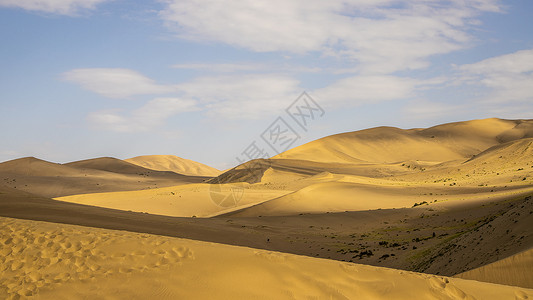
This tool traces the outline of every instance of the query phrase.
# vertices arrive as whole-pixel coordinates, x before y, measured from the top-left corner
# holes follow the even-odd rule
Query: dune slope
[[[274,157],[281,159],[303,159],[312,161],[331,162],[371,162],[390,163],[411,160],[417,160],[441,162],[467,158],[497,144],[521,138],[533,136],[533,120],[517,120],[485,119],[439,125],[428,129],[416,129],[406,130],[390,127],[381,127],[329,136],[286,151]]]
[[[531,276],[531,270],[533,270],[533,248],[528,250],[492,263],[454,276],[458,278],[469,279],[486,282],[523,287],[533,289],[533,276]]]
[[[208,299],[291,299],[298,298],[359,299],[396,299],[417,298],[458,299],[526,299],[533,296],[533,290],[451,278],[304,257],[261,250],[149,235],[40,222],[0,218],[0,270],[0,294],[3,298],[18,296],[38,296],[42,299],[99,299],[103,298],[128,299]],[[44,251],[42,245],[48,246]]]
[[[0,182],[5,185],[45,197],[54,197],[77,194],[114,191],[137,190],[202,182],[209,177],[187,176],[170,172],[163,172],[150,170],[118,160],[109,158],[98,159],[64,165],[49,162],[31,157],[0,163]]]
[[[222,172],[219,170],[201,163],[171,155],[147,155],[145,156],[139,156],[127,159],[124,161],[149,169],[161,171],[170,171],[185,175],[200,176],[210,176],[212,177],[217,176]]]

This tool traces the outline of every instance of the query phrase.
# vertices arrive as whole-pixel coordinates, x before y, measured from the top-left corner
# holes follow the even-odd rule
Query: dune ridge
[[[207,176],[212,177],[217,176],[222,172],[217,169],[198,162],[172,155],[146,155],[125,159],[124,161],[150,169],[160,171],[170,171],[181,174],[196,176]]]
[[[202,182],[210,178],[201,176],[188,176],[167,171],[154,171],[113,158],[104,158],[92,159],[64,164],[53,163],[32,157],[28,157],[0,163],[0,182],[5,185],[45,197],[55,197],[69,195],[114,191],[137,190]]]
[[[493,118],[492,119],[476,120],[444,124],[425,129],[411,129],[407,130],[391,127],[380,127],[328,136],[289,150],[274,157],[280,159],[302,159],[321,162],[368,162],[391,163],[409,160],[417,160],[441,162],[467,158],[500,143],[533,136],[533,120],[505,120]]]

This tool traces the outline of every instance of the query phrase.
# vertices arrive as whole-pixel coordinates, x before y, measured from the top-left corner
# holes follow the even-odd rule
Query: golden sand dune
[[[419,203],[437,203],[446,206],[470,202],[513,197],[519,193],[526,193],[533,189],[533,138],[523,138],[493,146],[467,159],[441,163],[416,160],[399,163],[328,163],[289,159],[254,160],[241,165],[209,181],[211,184],[188,185],[148,191],[74,195],[55,199],[63,201],[110,208],[146,212],[174,216],[200,216],[204,217],[220,214],[243,217],[298,215],[302,213],[320,213],[400,208],[407,208]],[[216,192],[216,197],[233,198],[233,186],[245,186],[243,197],[239,196],[239,201],[230,205],[220,205],[212,199],[214,187],[221,190]],[[491,119],[479,121],[483,124],[493,122],[506,125]],[[445,137],[442,129],[430,132]],[[485,137],[487,133],[478,128],[480,137]],[[474,126],[462,124],[452,126],[453,131],[458,126]],[[221,185],[216,182],[230,182]]]
[[[187,176],[170,172],[165,172],[150,170],[112,158],[106,158],[90,160],[63,165],[49,162],[31,157],[0,163],[0,182],[5,185],[45,197],[53,197],[77,194],[113,191],[136,190],[201,182],[209,177]]]
[[[391,163],[412,160],[442,162],[468,158],[490,147],[516,139],[533,136],[533,120],[514,120],[486,119],[440,125],[426,129],[416,129],[406,130],[390,127],[381,127],[329,136],[289,150],[278,155],[273,158],[287,159],[291,158],[322,162],[348,162],[352,163],[369,162]]]
[[[481,280],[520,285],[531,276],[531,268],[517,267],[517,263],[525,265],[529,256],[512,256],[532,248],[533,144],[532,121],[488,119],[440,125],[426,129],[377,128],[328,137],[291,150],[274,159],[254,160],[238,166],[214,178],[182,175],[169,171],[157,171],[112,158],[94,159],[62,165],[29,158],[0,163],[0,216],[12,217],[132,231],[140,234],[5,219],[1,225],[8,230],[0,242],[0,266],[6,273],[0,272],[0,299],[7,293],[38,294],[45,298],[56,298],[59,293],[69,299],[82,297],[205,298],[203,293],[216,293],[223,298],[346,298],[527,299],[532,291],[398,271],[347,264],[351,262],[449,276],[463,273]],[[174,239],[170,236],[332,259],[328,261],[269,252]],[[43,238],[57,254],[34,254],[49,247],[42,246]],[[145,286],[145,290],[132,290],[130,286]],[[190,250],[196,260],[186,259]],[[168,239],[143,233],[166,235]],[[29,252],[13,244],[25,245]],[[234,281],[245,282],[235,288]],[[513,292],[500,294],[502,288]],[[57,201],[42,196],[59,197]],[[34,263],[41,268],[34,272]]]
[[[241,207],[246,207],[272,199],[288,193],[288,191],[263,189],[250,189],[248,184],[228,184],[220,185],[198,184],[190,184],[178,186],[137,191],[83,194],[54,198],[56,200],[87,205],[155,214],[180,217],[207,217]]]
[[[533,270],[533,248],[512,256],[484,266],[456,275],[455,277],[460,278],[469,279],[500,284],[518,286],[533,289],[533,276],[531,276],[531,270]]]
[[[211,177],[218,176],[221,172],[221,171],[201,163],[171,155],[148,155],[144,156],[139,156],[127,159],[124,161],[149,169],[161,171],[170,171],[185,175],[198,176],[207,176]]]
[[[9,299],[23,296],[37,296],[41,299],[251,299],[293,299],[316,298],[339,299],[526,299],[533,297],[533,290],[460,279],[305,257],[268,251],[150,235],[41,222],[0,218],[0,297]]]
[[[442,164],[429,164],[421,162],[407,162],[400,164],[354,164],[351,170],[346,163],[343,168],[339,168],[340,164],[336,164],[328,170],[338,173],[328,173],[326,164],[314,163],[300,163],[300,168],[290,168],[283,164],[283,160],[262,161],[263,168],[256,171],[261,177],[261,182],[254,184],[272,188],[280,188],[296,191],[287,195],[232,213],[231,216],[288,215],[303,213],[319,213],[411,207],[416,203],[429,203],[438,202],[443,205],[458,205],[472,201],[490,200],[499,197],[512,197],[517,192],[527,192],[533,190],[533,138],[525,138],[493,146],[468,160]],[[300,161],[285,160],[290,164]],[[232,173],[235,178],[238,173]],[[352,175],[358,173],[363,175]]]
[[[432,167],[428,167],[422,172],[413,172],[395,177],[400,180],[407,180],[444,183],[445,182],[455,182],[459,185],[483,185],[496,187],[501,186],[523,185],[525,186],[533,184],[533,138],[524,138],[494,146],[474,156],[470,159],[461,163],[438,165]]]
[[[78,161],[68,163],[64,164],[64,165],[80,169],[89,169],[100,170],[114,173],[125,174],[135,174],[139,175],[147,173],[151,173],[159,175],[166,174],[159,172],[153,172],[153,170],[148,169],[141,166],[118,159],[110,157],[100,157],[102,158],[97,158]]]
[[[526,213],[533,210],[532,192],[527,196],[483,199],[483,194],[478,200],[450,207],[442,207],[440,202],[402,209],[362,211],[325,214],[307,214],[282,217],[238,218],[231,217],[203,218],[179,218],[109,209],[53,200],[35,196],[21,191],[0,186],[0,215],[11,217],[148,233],[265,249],[323,258],[450,276],[470,270],[529,249],[533,243],[533,214]]]

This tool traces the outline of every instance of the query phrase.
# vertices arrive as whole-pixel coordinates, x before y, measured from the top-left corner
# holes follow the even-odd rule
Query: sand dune
[[[77,194],[114,191],[135,190],[202,182],[209,177],[187,176],[170,172],[163,172],[150,170],[112,158],[105,158],[72,163],[64,165],[49,162],[31,157],[0,163],[0,181],[5,185],[45,197],[53,197]]]
[[[441,162],[467,158],[502,142],[507,142],[515,139],[533,136],[533,120],[514,120],[486,119],[440,125],[426,129],[416,129],[406,130],[390,127],[381,127],[329,136],[289,150],[274,157],[281,159],[300,159],[323,162],[348,162],[352,163],[369,162],[391,163],[409,160],[417,160]]]
[[[525,288],[533,288],[533,276],[531,276],[531,270],[533,270],[533,249],[528,250],[512,256],[484,266],[453,276],[458,278],[469,279],[500,284],[524,287]]]
[[[272,199],[288,193],[287,191],[250,189],[248,184],[231,184],[219,185],[197,184],[190,184],[178,186],[138,191],[83,194],[54,198],[56,200],[87,205],[155,214],[180,217],[208,217],[225,211],[229,208],[234,209],[238,207],[246,207]],[[228,198],[227,201],[233,201],[233,194],[238,192],[240,194],[235,196],[235,202],[225,204],[218,202]]]
[[[0,250],[2,254],[0,258],[0,295],[4,297],[27,296],[38,296],[43,299],[85,299],[89,298],[148,299],[216,298],[221,299],[278,299],[311,298],[347,299],[396,299],[417,298],[458,299],[526,299],[533,296],[533,290],[438,276],[324,260],[266,251],[150,235],[4,218],[0,218]]]
[[[208,174],[209,170],[195,164],[166,156],[141,157],[139,165],[112,158],[93,159],[61,165],[30,158],[0,163],[0,216],[4,216],[132,231],[141,233],[111,233],[102,229],[63,229],[75,227],[29,222],[19,226],[16,220],[7,220],[5,226],[16,239],[0,241],[0,248],[15,241],[24,244],[29,232],[59,226],[47,233],[35,233],[28,251],[37,251],[43,236],[61,235],[59,244],[51,244],[58,254],[53,269],[43,267],[50,257],[32,259],[25,253],[21,264],[7,258],[13,253],[20,255],[19,248],[12,246],[0,260],[11,275],[0,278],[0,293],[38,293],[43,297],[57,298],[58,292],[69,298],[110,295],[168,298],[202,296],[189,294],[202,274],[214,275],[201,284],[226,297],[306,298],[314,296],[326,298],[393,298],[418,297],[443,299],[468,298],[465,294],[484,299],[525,299],[529,290],[519,289],[504,295],[480,285],[471,290],[458,279],[426,283],[432,276],[390,270],[384,273],[373,267],[355,266],[359,275],[335,277],[344,261],[449,276],[456,275],[505,284],[518,284],[529,287],[530,269],[523,267],[530,257],[520,253],[532,249],[533,143],[533,121],[488,119],[440,125],[426,129],[402,129],[383,127],[327,137],[288,151],[275,158],[251,161],[220,174],[216,178],[184,175],[175,173]],[[327,259],[328,267],[320,267],[310,257],[292,264],[292,256],[283,254],[282,263],[248,258],[252,250],[216,245],[208,251],[203,243],[143,235],[156,234],[258,248]],[[186,260],[172,260],[185,255],[174,246],[160,249],[158,243],[172,245],[177,241],[210,258],[185,268]],[[261,283],[280,289],[283,294],[255,289]],[[246,282],[246,287],[227,289],[233,280]],[[146,292],[131,291],[131,284],[147,286]],[[82,249],[85,244],[103,250],[94,254]],[[100,236],[118,246],[100,246]],[[37,273],[27,266],[34,263],[42,267]],[[235,277],[220,278],[228,268]],[[402,288],[413,285],[420,289],[415,293]],[[261,279],[256,281],[240,275],[245,273]],[[109,257],[95,264],[90,258]],[[141,248],[148,251],[142,255],[132,253]],[[241,249],[235,253],[223,249]],[[206,268],[217,264],[216,270]],[[143,243],[144,239],[158,242]]]
[[[144,156],[139,156],[127,159],[124,161],[150,169],[161,171],[170,171],[185,175],[196,176],[203,176],[214,177],[219,175],[221,171],[206,165],[190,160],[171,155],[148,155]]]
[[[393,163],[329,163],[308,161],[297,159],[264,159],[247,162],[210,180],[208,184],[193,185],[149,191],[75,195],[55,199],[62,201],[120,209],[184,217],[196,216],[207,217],[219,214],[226,214],[237,217],[280,216],[295,215],[303,213],[319,213],[386,209],[411,207],[417,203],[431,203],[438,202],[440,206],[459,205],[463,202],[489,200],[496,197],[507,198],[533,190],[533,138],[523,138],[493,146],[468,158],[441,163],[418,160]],[[452,137],[465,126],[472,129],[481,138],[476,142],[488,140],[495,142],[495,132],[515,132],[514,122],[489,119],[472,122],[460,123],[433,128],[423,134],[435,134],[442,139]],[[233,210],[228,210],[226,204],[219,208],[211,197],[213,187],[222,187],[221,197],[231,197],[232,185],[245,186],[243,202],[232,204]],[[405,132],[395,128],[400,135]],[[447,128],[452,134],[445,134]],[[483,127],[484,123],[492,126]],[[472,135],[466,134],[469,140]]]
[[[125,174],[132,174],[141,175],[145,174],[162,175],[166,175],[169,173],[163,172],[155,172],[153,170],[146,168],[118,159],[110,157],[102,157],[100,158],[90,159],[72,162],[64,164],[64,165],[80,169],[91,169],[105,171],[114,173]]]
[[[493,198],[481,201],[471,201],[460,206],[440,207],[438,202],[413,208],[385,210],[361,211],[325,214],[307,214],[281,217],[239,218],[228,217],[206,218],[179,218],[109,209],[53,200],[34,196],[25,192],[0,186],[0,215],[21,218],[124,230],[245,246],[324,258],[451,276],[498,260],[528,249],[533,243],[532,214],[522,213],[533,210],[532,194],[513,198]],[[389,244],[382,245],[383,240]]]

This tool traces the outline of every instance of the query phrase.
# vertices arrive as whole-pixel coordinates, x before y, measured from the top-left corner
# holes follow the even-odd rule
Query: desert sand
[[[151,170],[113,158],[101,158],[63,164],[52,163],[32,157],[28,157],[0,163],[0,179],[2,184],[37,195],[47,197],[54,197],[77,194],[113,191],[138,190],[177,185],[202,182],[211,177],[190,176],[169,172]]]
[[[179,260],[179,272],[173,267],[142,268],[157,265],[155,256],[126,254],[106,263],[124,262],[122,273],[117,269],[103,283],[96,271],[80,270],[81,279],[70,269],[73,279],[68,284],[29,289],[44,297],[96,295],[117,295],[114,291],[146,298],[205,297],[196,287],[204,283],[206,293],[216,292],[222,298],[355,298],[401,299],[415,297],[445,299],[524,299],[531,297],[531,268],[527,268],[533,243],[533,120],[486,119],[446,124],[424,129],[404,129],[381,127],[326,137],[292,149],[273,158],[250,161],[224,172],[187,160],[170,156],[144,156],[126,160],[103,158],[60,164],[29,158],[0,163],[0,214],[12,229],[10,235],[52,227],[73,229],[67,235],[72,245],[81,243],[80,236],[115,236],[114,243],[128,245],[123,248],[159,253],[168,261],[181,245],[196,254],[205,252],[209,259],[191,262],[190,267],[185,267],[189,260]],[[133,237],[168,241],[173,247],[133,243]],[[139,286],[141,281],[151,280],[146,292],[127,290],[127,283]],[[27,291],[21,284],[3,283],[0,288]],[[486,285],[443,276],[454,276],[497,284]],[[15,241],[24,247],[28,242],[19,236]],[[79,269],[73,261],[63,267]],[[92,290],[96,281],[105,288]],[[49,223],[15,220],[9,218],[44,221]],[[234,289],[234,281],[246,283]],[[115,250],[105,248],[111,258]],[[262,283],[272,288],[257,288]]]
[[[362,299],[404,299],[408,298],[441,299],[527,299],[533,296],[533,290],[460,279],[395,270],[306,257],[261,250],[151,235],[7,218],[0,218],[0,250],[2,254],[0,258],[0,296],[9,299],[35,295],[41,299],[205,299],[209,298],[228,299],[297,299],[309,298]]]
[[[530,273],[533,268],[533,248],[484,266],[456,275],[457,278],[471,279],[479,281],[524,287],[532,289],[533,287],[533,278]]]
[[[145,156],[138,156],[133,158],[125,159],[124,161],[149,169],[160,171],[170,171],[181,174],[193,176],[205,176],[212,177],[220,175],[222,172],[215,168],[190,160],[171,155],[147,155]]]

